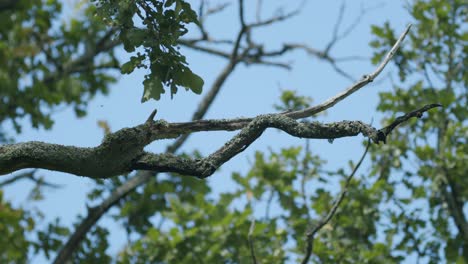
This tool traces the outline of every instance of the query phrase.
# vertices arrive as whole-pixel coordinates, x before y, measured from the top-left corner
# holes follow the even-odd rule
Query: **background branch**
[[[315,226],[315,227],[308,231],[306,234],[307,243],[305,255],[303,261],[300,263],[304,264],[308,263],[312,253],[313,253],[313,244],[315,235],[319,231],[332,219],[345,196],[348,189],[350,183],[355,174],[361,165],[368,151],[371,144],[370,139],[369,139],[365,150],[360,159],[354,168],[351,173],[346,179],[345,184],[341,192],[338,196],[328,214],[322,217]]]

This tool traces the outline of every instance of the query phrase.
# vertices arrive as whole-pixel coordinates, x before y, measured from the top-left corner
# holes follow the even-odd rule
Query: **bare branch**
[[[61,76],[85,70],[89,70],[92,65],[94,59],[97,55],[101,53],[112,49],[119,45],[120,45],[120,41],[116,39],[112,41],[111,37],[115,32],[116,28],[111,28],[103,37],[96,42],[96,46],[88,50],[82,55],[76,59],[69,62],[60,67],[57,71],[52,73],[52,74],[44,77],[44,83],[47,84],[57,81]],[[117,65],[102,65],[96,67],[100,68],[99,67],[108,69],[113,68],[117,68]]]
[[[308,117],[321,112],[333,106],[355,92],[366,85],[374,80],[383,70],[388,63],[390,61],[403,40],[409,32],[411,25],[410,23],[404,31],[400,36],[397,41],[392,48],[387,54],[385,58],[377,68],[375,71],[368,75],[364,75],[360,80],[349,87],[345,90],[338,94],[330,98],[321,104],[302,110],[286,113],[285,114],[295,119],[301,118]]]
[[[63,186],[56,184],[55,184],[45,181],[43,177],[39,177],[39,179],[36,175],[37,171],[36,169],[23,173],[15,175],[11,178],[0,182],[0,188],[4,187],[7,185],[12,184],[18,181],[26,179],[33,181],[36,185],[37,186],[43,186],[53,188],[59,188]]]
[[[246,28],[246,25],[244,11],[244,0],[238,0],[239,2],[239,17],[241,28]]]
[[[315,122],[298,122],[286,115],[278,114],[260,115],[246,124],[245,119],[219,120],[204,120],[185,123],[168,123],[164,121],[147,122],[135,127],[122,129],[106,136],[102,144],[96,147],[88,148],[69,146],[39,142],[29,142],[0,146],[0,174],[6,174],[24,168],[41,168],[65,172],[95,178],[107,178],[141,169],[159,172],[172,172],[204,178],[210,176],[216,169],[236,155],[244,150],[259,137],[266,128],[277,128],[295,137],[322,139],[333,139],[337,138],[355,136],[361,133],[376,143],[385,142],[387,136],[396,126],[412,117],[417,117],[423,112],[438,106],[438,104],[431,104],[398,118],[390,126],[377,130],[371,126],[358,121],[345,121],[326,124]],[[225,131],[243,129],[222,147],[206,158],[198,160],[185,159],[168,153],[164,154],[155,154],[144,152],[144,147],[155,140],[167,138],[174,138],[186,133],[202,131]]]
[[[341,25],[344,16],[345,6],[345,1],[342,1],[341,5],[340,5],[338,17],[333,29],[333,33],[332,38],[325,49],[325,53],[328,53],[332,47],[338,40],[338,35],[339,29]]]
[[[341,34],[339,33],[342,21],[343,21],[344,13],[346,8],[345,1],[342,1],[342,3],[340,7],[338,16],[333,31],[332,39],[330,40],[325,49],[325,53],[327,53],[327,55],[334,45],[335,45],[341,40],[349,35],[358,25],[361,21],[364,16],[370,11],[378,7],[378,5],[371,7],[366,8],[361,6],[361,10],[359,14],[358,14],[353,22],[349,23],[349,25]]]
[[[219,13],[220,12],[221,12],[231,4],[228,2],[224,2],[226,3],[221,3],[211,8],[207,9],[207,10],[204,14],[204,16],[207,16]]]
[[[274,23],[281,22],[293,17],[299,14],[299,9],[298,9],[283,15],[275,16],[271,18],[266,20],[253,23],[249,24],[248,26],[249,28],[253,28],[260,27],[273,24]]]
[[[2,188],[7,185],[12,184],[16,182],[24,179],[28,179],[32,177],[34,174],[36,170],[32,170],[27,172],[15,175],[12,177],[1,182],[0,183],[0,188]]]
[[[190,40],[184,40],[182,39],[177,42],[181,45],[197,51],[199,51],[225,58],[230,58],[231,55],[228,53],[220,50],[212,49],[214,48],[205,47],[198,45],[194,44],[196,43],[196,41]]]
[[[322,217],[318,222],[315,227],[306,233],[307,242],[306,251],[302,264],[307,264],[313,251],[313,243],[316,233],[332,219],[337,210],[344,198],[348,189],[351,180],[359,168],[363,161],[366,155],[371,144],[370,139],[369,139],[365,150],[363,154],[351,173],[346,179],[345,184],[341,192],[338,197],[333,204],[331,209],[328,214]]]
[[[297,49],[302,50],[309,54],[309,55],[314,56],[327,62],[331,65],[336,72],[344,77],[349,80],[355,82],[354,78],[338,66],[336,62],[340,60],[338,59],[332,58],[328,53],[328,51],[323,51],[315,49],[303,44],[294,44],[288,43],[290,44],[285,44],[283,49],[286,51]],[[351,58],[353,59],[356,57],[345,57],[344,60],[350,60]],[[340,59],[343,61],[343,58]]]
[[[351,75],[347,73],[338,66],[334,60],[330,61],[329,62],[333,68],[337,73],[341,75],[345,78],[353,82],[356,80],[351,76]]]
[[[239,14],[241,26],[240,35],[239,33],[234,46],[238,45],[238,49],[240,50],[242,36],[246,36],[247,47],[243,48],[245,56],[237,58],[248,65],[251,64],[256,64],[279,67],[289,70],[291,67],[289,63],[276,62],[264,60],[268,57],[280,56],[291,50],[301,49],[312,55],[329,62],[330,64],[337,73],[354,82],[354,78],[337,65],[337,62],[354,59],[362,59],[357,57],[333,58],[328,54],[330,49],[342,36],[338,34],[340,19],[335,27],[335,32],[332,39],[326,49],[322,51],[314,49],[302,44],[284,44],[281,49],[273,51],[264,51],[263,46],[255,43],[251,38],[253,28],[260,27],[283,21],[292,17],[299,13],[302,5],[297,9],[284,15],[278,15],[264,21],[257,21],[256,23],[246,24],[243,13],[244,10],[242,1],[239,2]],[[232,41],[220,40],[213,40],[209,35],[205,32],[201,39],[189,39],[179,40],[179,44],[195,50],[226,58],[237,54],[230,53],[210,47],[206,47],[199,44],[201,42],[205,42],[213,44],[218,43],[232,43]],[[341,12],[344,12],[343,5]],[[249,51],[254,51],[253,53]]]
[[[291,68],[289,64],[279,62],[269,61],[264,60],[264,58],[269,57],[275,57],[284,54],[286,50],[282,51],[283,49],[279,51],[268,52],[264,53],[265,52],[259,52],[252,54],[247,54],[248,49],[246,49],[243,56],[241,56],[237,59],[236,63],[244,63],[248,65],[251,64],[270,66],[278,67],[283,68],[288,70]],[[189,40],[179,40],[179,44],[188,48],[209,54],[228,59],[232,56],[232,53],[230,54],[226,52],[212,48],[206,47],[199,45],[195,44],[197,41]]]
[[[379,130],[379,134],[378,136],[382,142],[386,143],[386,139],[387,135],[391,133],[396,127],[404,122],[405,122],[411,118],[416,117],[418,118],[422,117],[423,113],[433,108],[438,107],[443,107],[441,106],[443,105],[435,103],[437,104],[430,104],[408,113],[402,116],[397,117],[392,123],[384,128]]]
[[[334,61],[337,62],[355,61],[369,61],[370,59],[370,57],[358,56],[346,56],[342,57],[334,58]]]
[[[338,41],[348,36],[359,24],[364,16],[371,11],[376,9],[382,6],[384,4],[382,3],[377,3],[377,4],[373,6],[365,7],[361,6],[361,9],[360,14],[358,14],[353,22],[349,23],[349,25],[341,34],[337,34],[336,37],[336,41]]]
[[[132,178],[122,185],[115,189],[113,193],[99,205],[95,207],[88,208],[88,213],[87,215],[76,228],[73,233],[58,253],[53,262],[55,264],[67,263],[71,255],[88,232],[102,216],[106,212],[113,206],[118,203],[121,199],[131,192],[137,187],[148,181],[148,180],[154,176],[151,172],[147,171],[138,172],[138,176]]]

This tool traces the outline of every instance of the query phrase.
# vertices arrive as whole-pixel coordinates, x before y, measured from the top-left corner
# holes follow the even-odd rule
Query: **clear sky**
[[[117,84],[113,85],[109,96],[98,96],[89,103],[88,114],[85,118],[77,119],[69,108],[52,115],[55,122],[53,129],[48,131],[32,129],[25,119],[23,133],[15,137],[18,142],[34,140],[78,146],[95,146],[103,139],[103,131],[97,125],[98,119],[107,121],[113,131],[143,123],[154,108],[158,109],[157,117],[172,122],[188,121],[202,96],[180,89],[172,101],[167,93],[160,101],[151,101],[141,104],[143,70],[130,75],[120,76]],[[205,118],[225,118],[256,115],[273,112],[272,105],[278,102],[281,89],[295,89],[302,95],[311,96],[317,104],[345,88],[352,83],[339,75],[326,63],[299,51],[285,56],[284,61],[294,62],[292,71],[262,66],[238,67],[230,77]],[[254,33],[254,38],[269,48],[279,47],[284,42],[302,43],[318,49],[323,49],[331,37],[341,1],[311,1],[306,1],[300,15],[288,21]],[[86,215],[85,203],[87,191],[92,188],[92,182],[85,178],[47,171],[40,171],[48,181],[64,185],[62,189],[56,190],[46,189],[46,200],[34,202],[25,199],[32,183],[22,182],[5,189],[6,198],[27,208],[37,207],[46,214],[45,221],[59,217],[64,225],[71,226],[76,220],[78,215]],[[369,27],[373,24],[381,25],[388,20],[397,32],[401,32],[410,20],[402,1],[381,1],[347,0],[342,30],[348,26],[359,14],[361,7],[375,7],[366,14],[352,33],[332,50],[331,55],[337,57],[356,55],[370,58],[372,50],[368,45],[372,37]],[[391,88],[387,75],[393,68],[388,66],[376,82],[364,88],[331,109],[320,120],[328,122],[344,120],[360,120],[378,125],[380,117],[375,111],[378,100],[377,93]],[[277,150],[283,147],[302,145],[304,141],[270,129],[245,151],[221,167],[220,171],[207,180],[219,191],[233,188],[226,179],[232,171],[246,172],[248,168],[248,158],[252,159],[254,151]],[[311,140],[312,151],[328,161],[328,168],[346,167],[349,160],[355,160],[363,153],[362,136],[353,138],[337,139],[332,145],[325,140]],[[227,62],[216,57],[182,49],[193,71],[201,75],[205,81],[205,92],[209,88],[213,80]],[[213,35],[232,39],[238,27],[236,0],[233,5],[221,14],[206,20],[207,28]],[[193,134],[183,148],[183,152],[198,149],[205,156],[220,147],[234,133],[218,132]],[[125,234],[123,228],[106,215],[99,223],[110,227],[111,254],[115,254],[125,242]],[[357,79],[375,69],[368,60],[340,64],[344,69]],[[162,151],[169,141],[152,143],[147,149],[155,152]],[[284,5],[288,11],[297,6],[300,1],[274,1]],[[253,6],[246,9],[248,21],[252,21],[255,14]],[[263,1],[265,7],[264,18],[271,14],[270,1]],[[129,57],[121,52],[121,59]],[[7,131],[15,132],[8,126]],[[38,264],[44,260],[37,259]]]

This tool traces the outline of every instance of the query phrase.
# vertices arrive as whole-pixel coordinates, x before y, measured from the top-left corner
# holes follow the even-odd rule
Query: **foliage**
[[[35,226],[35,220],[26,212],[21,209],[14,208],[11,204],[3,199],[3,193],[0,189],[0,233],[2,234],[0,237],[0,262],[5,263],[27,263],[27,255],[23,252],[33,244],[24,236],[27,232],[32,230]]]
[[[380,94],[381,102],[378,108],[382,112],[392,113],[403,112],[429,102],[439,102],[444,106],[445,112],[435,113],[421,122],[413,122],[393,135],[388,146],[375,149],[373,157],[374,163],[374,175],[380,179],[375,184],[383,181],[394,189],[405,190],[406,195],[394,196],[393,203],[400,209],[390,213],[391,224],[384,232],[391,233],[400,232],[402,237],[395,249],[402,252],[414,253],[432,263],[440,263],[442,258],[451,263],[465,263],[468,259],[468,240],[466,215],[463,209],[468,196],[468,185],[464,178],[468,169],[468,129],[466,119],[468,115],[467,103],[468,95],[466,88],[468,84],[468,74],[464,67],[468,62],[468,32],[466,26],[468,19],[468,9],[465,1],[415,1],[408,10],[416,22],[409,41],[397,55],[395,60],[401,83],[395,85],[392,91]],[[383,27],[374,26],[372,30],[378,38],[370,44],[377,49],[374,60],[378,60],[391,45],[396,35],[387,22]]]
[[[177,46],[178,39],[188,32],[186,25],[190,23],[198,23],[196,14],[191,8],[190,4],[182,0],[153,0],[131,1],[109,0],[94,0],[97,4],[98,14],[106,24],[117,29],[118,37],[123,44],[126,52],[138,52],[121,66],[121,72],[127,74],[133,72],[135,68],[150,68],[150,73],[145,76],[142,102],[152,99],[159,100],[161,95],[165,92],[164,86],[170,87],[171,98],[177,91],[179,85],[200,95],[204,81],[188,68],[185,56],[180,53]]]
[[[111,263],[112,258],[106,252],[109,246],[109,242],[110,242],[108,238],[109,232],[106,228],[99,226],[94,226],[88,233],[86,237],[80,245],[72,255],[73,263]]]
[[[293,90],[283,90],[280,99],[280,104],[276,104],[275,103],[274,108],[279,111],[294,111],[302,109],[309,107],[312,102],[312,98],[305,96],[303,96],[299,95],[297,91]]]
[[[0,107],[0,123],[10,119],[18,133],[22,125],[17,121],[28,116],[34,128],[43,127],[48,129],[54,124],[50,116],[59,105],[71,105],[78,117],[85,116],[87,103],[98,93],[108,94],[109,85],[115,81],[114,76],[107,70],[120,68],[113,49],[122,42],[127,52],[139,51],[121,66],[122,73],[130,73],[136,68],[149,67],[150,73],[145,76],[143,102],[151,98],[158,100],[164,91],[163,85],[170,87],[171,96],[177,92],[177,87],[182,86],[198,94],[202,92],[203,80],[189,69],[184,56],[177,49],[177,39],[187,32],[185,25],[197,21],[196,14],[185,1],[96,1],[97,5],[85,4],[67,20],[62,19],[62,3],[57,0],[22,0],[0,9],[3,18],[0,28],[0,59],[5,62],[0,67],[0,96],[2,100]],[[145,27],[136,26],[135,23],[143,24]],[[133,22],[137,16],[141,21]]]
[[[468,184],[464,179],[468,165],[467,92],[468,73],[464,69],[468,52],[466,25],[468,13],[463,0],[444,1],[416,0],[407,8],[415,21],[415,30],[394,60],[400,81],[389,92],[381,93],[379,110],[393,116],[436,101],[444,105],[445,112],[435,112],[392,133],[387,145],[375,146],[372,150],[373,163],[370,175],[362,175],[353,179],[334,218],[321,229],[314,241],[313,260],[318,263],[399,263],[415,255],[428,263],[466,263],[468,258],[468,227],[463,208],[468,195]],[[129,243],[115,256],[108,256],[109,230],[104,225],[94,225],[72,254],[72,263],[246,263],[252,262],[252,248],[261,263],[292,263],[302,260],[306,243],[306,233],[330,211],[353,165],[333,171],[326,170],[324,161],[311,150],[306,140],[304,145],[256,153],[246,173],[234,173],[225,181],[231,184],[230,191],[218,192],[209,182],[174,174],[157,175],[135,190],[126,195],[115,204],[112,218],[126,228]],[[55,0],[21,1],[10,8],[0,9],[5,19],[0,25],[0,58],[7,63],[0,65],[0,122],[11,120],[19,132],[19,118],[30,117],[33,126],[49,128],[52,124],[50,113],[60,105],[71,105],[79,116],[85,115],[87,102],[97,93],[107,93],[109,86],[114,80],[108,70],[119,67],[113,49],[120,44],[133,56],[120,67],[121,73],[130,73],[139,68],[150,69],[144,80],[143,102],[151,98],[158,100],[168,86],[172,97],[180,86],[200,94],[203,81],[188,68],[188,63],[177,47],[178,39],[186,33],[188,24],[197,23],[197,17],[187,2],[182,0],[94,1],[96,5],[84,5],[79,14],[64,22],[60,22],[61,3]],[[26,263],[29,255],[43,254],[47,258],[54,257],[70,234],[70,230],[56,220],[39,229],[36,222],[41,219],[4,201],[0,190],[0,263]],[[370,43],[375,49],[374,63],[379,60],[397,39],[390,23],[371,27],[376,39]],[[131,178],[129,174],[106,180],[97,180],[88,197],[91,203],[99,203]],[[298,110],[308,106],[312,99],[286,89],[275,107],[278,111]],[[41,188],[35,188],[32,198],[42,199]],[[200,158],[196,152],[186,156]],[[0,141],[7,141],[0,133]]]
[[[89,6],[66,22],[60,22],[60,14],[62,10],[62,4],[56,0],[20,0],[13,3],[11,7],[7,7],[0,9],[2,20],[0,24],[0,60],[5,63],[0,64],[0,96],[2,100],[0,107],[0,123],[10,119],[18,133],[21,128],[19,119],[28,117],[33,127],[51,128],[53,121],[49,115],[60,105],[72,105],[77,116],[82,116],[86,114],[86,104],[99,92],[106,94],[110,83],[114,82],[114,77],[102,69],[116,68],[118,64],[109,43],[105,26],[96,19],[93,6]],[[93,60],[96,53],[101,53],[100,60]]]

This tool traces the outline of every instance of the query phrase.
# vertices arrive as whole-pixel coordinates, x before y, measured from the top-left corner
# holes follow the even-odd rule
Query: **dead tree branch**
[[[122,129],[106,136],[102,144],[96,147],[88,148],[69,146],[39,142],[30,142],[6,145],[0,147],[0,174],[5,174],[25,168],[39,168],[53,170],[95,178],[107,178],[140,169],[158,172],[172,172],[204,178],[214,173],[217,168],[244,150],[259,137],[268,128],[277,128],[295,137],[319,139],[331,139],[354,136],[362,134],[377,143],[386,141],[386,136],[398,125],[412,117],[418,117],[425,111],[441,105],[431,104],[398,118],[394,123],[380,130],[359,121],[344,121],[326,124],[315,122],[299,122],[285,114],[269,114],[256,117],[246,124],[245,119],[219,120],[204,120],[185,123],[168,123],[164,121],[150,121],[135,127]],[[242,129],[241,131],[216,152],[203,159],[193,160],[166,153],[162,154],[154,154],[143,151],[145,146],[158,139],[175,138],[183,134],[202,131],[226,131]]]

